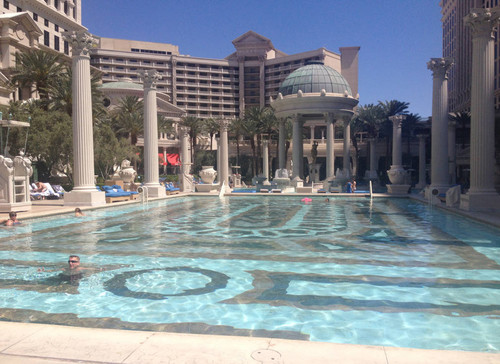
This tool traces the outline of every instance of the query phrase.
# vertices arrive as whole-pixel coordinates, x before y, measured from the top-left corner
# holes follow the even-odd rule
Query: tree
[[[47,89],[49,98],[46,102],[49,110],[57,110],[65,112],[71,116],[72,114],[72,71],[70,67],[63,66],[60,75],[54,79]],[[102,112],[105,108],[102,101],[103,96],[99,88],[101,81],[101,75],[93,69],[91,69],[91,88],[92,108],[93,116]]]
[[[420,115],[412,113],[409,113],[403,121],[402,124],[402,138],[406,138],[407,144],[407,153],[409,157],[411,154],[411,140],[413,139],[415,130],[417,129],[418,125],[421,121],[421,119]]]
[[[388,117],[401,114],[406,114],[408,109],[409,103],[396,100],[384,101],[386,102],[379,101],[379,106],[380,106],[384,116],[384,120],[379,130],[382,137],[384,137],[386,141],[386,169],[390,168],[389,167],[389,155],[391,155],[392,127],[392,123]]]
[[[252,151],[252,172],[254,176],[258,174],[257,163],[257,153],[256,140],[261,131],[261,121],[263,117],[263,111],[258,107],[252,107],[245,110],[243,128],[245,136],[249,138]]]
[[[41,100],[46,100],[49,98],[49,88],[60,75],[64,67],[60,63],[61,59],[59,54],[53,53],[38,49],[33,49],[26,52],[19,52],[15,54],[16,62],[16,67],[13,72],[12,82],[22,88],[30,88],[34,85],[36,93],[37,91]]]
[[[211,118],[205,120],[203,127],[203,131],[210,136],[210,150],[213,150],[213,139],[216,134],[219,133],[221,126],[221,122],[222,121]]]
[[[469,136],[467,132],[467,130],[470,126],[471,117],[469,112],[458,112],[456,113],[450,113],[449,115],[449,119],[456,122],[457,126],[459,126],[461,143],[462,145],[462,149],[465,148],[465,143],[469,140]]]
[[[123,159],[134,160],[138,148],[129,144],[131,143],[125,138],[117,138],[114,132],[109,124],[104,123],[94,129],[94,161],[97,174],[104,179],[108,179],[113,174],[115,165],[119,165]]]
[[[112,116],[113,120],[113,128],[118,135],[122,135],[129,138],[131,144],[136,146],[138,136],[143,133],[143,102],[136,96],[126,96],[120,100],[117,108],[113,110]]]
[[[236,165],[240,165],[240,146],[239,141],[240,143],[240,138],[243,137],[244,133],[244,120],[240,118],[239,118],[232,120],[232,121],[229,125],[229,133],[233,136],[235,141],[237,154],[236,159]]]
[[[197,146],[197,139],[198,135],[202,133],[204,124],[203,120],[198,118],[194,116],[185,116],[181,118],[179,125],[184,126],[189,128],[189,132],[191,144],[192,162],[195,163],[194,159],[196,144]]]

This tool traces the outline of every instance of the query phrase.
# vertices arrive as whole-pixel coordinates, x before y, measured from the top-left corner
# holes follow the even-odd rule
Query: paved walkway
[[[500,353],[483,353],[456,351],[430,350],[326,343],[263,338],[202,335],[87,328],[37,324],[6,322],[0,322],[0,363],[19,364],[97,363],[141,363],[154,364],[158,363],[185,364],[271,364],[420,364],[424,363],[443,364],[500,364]],[[44,216],[75,211],[72,207],[65,207],[60,200],[35,201],[30,212],[22,212],[18,214],[19,219]],[[500,213],[489,214],[467,214],[472,218],[485,220],[489,223],[500,226]]]

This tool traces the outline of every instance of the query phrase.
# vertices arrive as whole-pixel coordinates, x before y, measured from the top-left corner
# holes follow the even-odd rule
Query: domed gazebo
[[[327,126],[327,144],[326,148],[327,176],[327,181],[335,178],[334,153],[334,126],[337,121],[342,121],[344,126],[344,169],[341,176],[348,179],[351,175],[349,162],[350,134],[349,122],[359,101],[359,96],[353,97],[351,88],[345,78],[337,71],[321,62],[317,61],[308,64],[292,72],[284,81],[280,87],[277,98],[271,101],[271,105],[274,109],[276,116],[282,120],[289,117],[293,119],[293,145],[292,156],[293,168],[292,175],[295,185],[304,178],[302,165],[303,155],[302,128],[306,121],[326,122]],[[279,157],[279,169],[285,168],[285,157],[284,122],[280,121]]]

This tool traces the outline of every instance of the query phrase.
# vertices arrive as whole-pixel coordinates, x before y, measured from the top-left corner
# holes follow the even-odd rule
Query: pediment
[[[19,13],[14,13],[4,14],[0,15],[0,26],[3,28],[6,24],[9,29],[9,38],[17,42],[26,46],[30,46],[33,40],[37,40],[43,33],[36,23],[27,12],[21,12]]]
[[[262,48],[267,50],[274,49],[272,42],[267,38],[253,31],[249,31],[237,38],[232,42],[236,49],[243,48],[249,48],[247,47],[256,48]]]

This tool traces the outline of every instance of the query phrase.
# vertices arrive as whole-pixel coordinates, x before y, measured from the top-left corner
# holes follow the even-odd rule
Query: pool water
[[[91,211],[81,219],[69,214],[25,221],[19,226],[0,229],[0,316],[2,320],[51,323],[81,326],[212,334],[272,337],[342,343],[453,350],[500,351],[500,230],[406,199],[331,198],[328,203],[320,196],[305,205],[298,197],[270,196],[237,196],[223,199],[211,197],[186,197]],[[69,280],[60,275],[70,254],[78,254],[87,270],[81,278]]]

